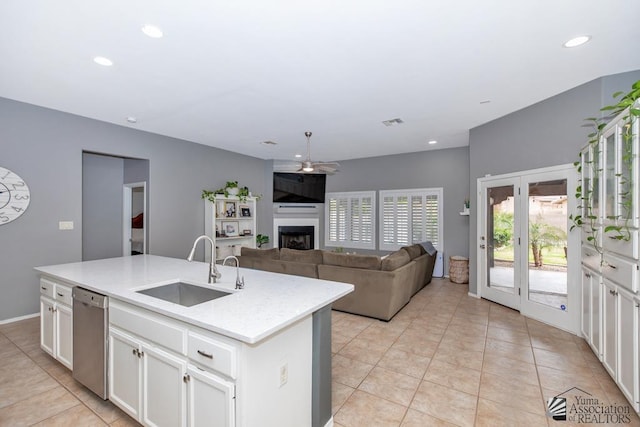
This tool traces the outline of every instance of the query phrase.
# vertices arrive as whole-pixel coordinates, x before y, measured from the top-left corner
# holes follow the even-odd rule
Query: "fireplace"
[[[319,249],[319,218],[299,218],[279,217],[274,219],[274,228],[273,232],[274,238],[274,246],[281,248],[304,250]]]
[[[278,240],[280,248],[285,248],[301,250],[307,250],[314,249],[314,226],[280,226],[278,229]]]

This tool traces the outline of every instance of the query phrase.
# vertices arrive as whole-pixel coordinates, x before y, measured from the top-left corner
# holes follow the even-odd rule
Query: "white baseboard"
[[[0,325],[5,324],[7,324],[15,322],[32,318],[37,317],[41,314],[38,312],[39,313],[31,314],[10,319],[0,320]]]
[[[480,296],[474,293],[468,292],[468,296],[479,299],[481,298]]]
[[[324,427],[332,427],[334,426],[333,417],[331,417],[327,422]]]

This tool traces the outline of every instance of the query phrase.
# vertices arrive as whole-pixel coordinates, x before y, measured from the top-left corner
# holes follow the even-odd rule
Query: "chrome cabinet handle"
[[[585,277],[590,278],[592,277],[590,273],[585,273]]]
[[[210,359],[213,359],[213,355],[211,354],[209,354],[200,350],[197,350],[197,353],[200,354],[200,355]]]
[[[617,266],[609,264],[609,267],[613,269],[617,269]]]
[[[57,293],[58,296],[63,297],[64,295],[65,294],[59,293]]]

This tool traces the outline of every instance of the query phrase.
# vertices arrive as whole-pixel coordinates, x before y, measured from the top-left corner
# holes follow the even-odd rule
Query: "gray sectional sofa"
[[[355,288],[353,292],[334,302],[333,309],[375,318],[388,321],[409,301],[411,297],[431,281],[436,255],[435,250],[428,253],[422,245],[416,244],[401,249],[386,256],[336,253],[324,250],[262,249],[242,248],[240,260],[241,267],[294,275],[351,283]]]

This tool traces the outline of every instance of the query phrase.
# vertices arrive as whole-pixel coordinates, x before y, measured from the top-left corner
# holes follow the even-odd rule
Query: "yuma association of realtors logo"
[[[627,424],[631,422],[631,408],[627,405],[610,405],[606,404],[587,392],[577,387],[573,387],[547,400],[547,415],[558,421],[567,421],[586,424],[590,423],[597,424]],[[576,393],[568,399],[562,396],[574,390],[583,394]]]

